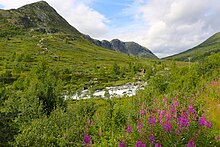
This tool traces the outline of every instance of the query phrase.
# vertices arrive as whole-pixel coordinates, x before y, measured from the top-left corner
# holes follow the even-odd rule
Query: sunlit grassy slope
[[[183,61],[189,61],[189,57],[191,61],[197,61],[202,59],[206,57],[211,55],[211,54],[220,52],[220,33],[217,33],[215,34],[199,45],[193,48],[179,54],[165,58],[166,59],[171,59]]]

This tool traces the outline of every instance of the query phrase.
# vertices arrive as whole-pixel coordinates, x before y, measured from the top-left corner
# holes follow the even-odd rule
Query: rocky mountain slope
[[[85,38],[86,38],[95,44],[101,47],[115,51],[127,54],[129,55],[138,56],[149,58],[158,58],[157,56],[153,54],[150,50],[145,47],[142,46],[134,42],[124,42],[118,39],[114,39],[110,41],[105,40],[99,41],[101,40],[92,39],[90,36],[86,35]]]

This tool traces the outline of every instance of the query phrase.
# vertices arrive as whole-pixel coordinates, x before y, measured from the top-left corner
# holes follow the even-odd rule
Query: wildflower
[[[162,122],[163,114],[164,114],[164,110],[158,110],[159,116],[159,122]]]
[[[128,133],[131,133],[132,131],[132,126],[129,125],[126,129],[127,134]]]
[[[194,113],[194,109],[192,104],[190,104],[190,106],[188,108],[188,112],[193,114]]]
[[[85,134],[84,135],[84,144],[87,145],[90,143],[90,136]]]
[[[140,114],[142,115],[146,112],[144,110],[140,110]]]
[[[183,109],[181,116],[185,118],[188,118],[188,113],[184,110]]]
[[[149,139],[153,145],[154,141],[154,136],[151,134],[149,137]]]
[[[194,141],[192,140],[190,140],[187,145],[187,147],[196,147],[196,145]]]
[[[167,101],[167,99],[165,98],[163,98],[163,102],[166,103]]]
[[[217,135],[216,140],[220,140],[220,136],[218,136]]]
[[[148,123],[151,125],[149,126],[154,126],[156,123],[156,118],[152,116],[150,116],[148,120]]]
[[[178,105],[178,100],[174,100],[173,106],[174,105],[176,108]]]
[[[163,126],[165,131],[168,133],[168,132],[172,133],[172,125],[168,123],[164,123],[162,124]]]
[[[181,116],[182,117],[178,117],[179,127],[184,128],[185,127],[189,127],[190,126],[189,121],[188,119]]]
[[[180,135],[181,133],[179,129],[176,129],[175,132],[177,135]]]
[[[205,117],[202,117],[200,118],[198,124],[199,122],[199,125],[207,126],[207,127],[211,128],[212,126],[211,122],[208,122]]]
[[[137,130],[140,132],[144,125],[141,123],[137,126]]]
[[[170,110],[171,113],[174,113],[176,111],[176,107],[174,106],[172,106]]]
[[[137,141],[135,147],[146,147],[146,144],[142,143],[141,141]]]
[[[121,141],[119,145],[119,147],[126,147],[126,142],[122,141]]]
[[[157,144],[156,142],[155,147],[162,147],[162,145],[158,143]]]

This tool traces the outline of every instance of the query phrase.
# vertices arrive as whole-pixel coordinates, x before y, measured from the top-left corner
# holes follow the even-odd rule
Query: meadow
[[[220,54],[214,54],[199,62],[189,63],[162,60],[150,61],[147,66],[135,64],[135,69],[129,68],[126,69],[124,65],[116,64],[110,65],[108,76],[117,81],[131,75],[132,79],[140,74],[142,77],[135,80],[145,80],[148,84],[143,91],[139,91],[137,95],[132,97],[113,98],[111,99],[93,98],[85,100],[64,100],[64,94],[67,90],[66,85],[71,83],[77,81],[71,70],[63,72],[62,68],[51,66],[51,62],[40,61],[35,65],[26,70],[17,71],[13,68],[8,68],[3,64],[4,69],[1,75],[0,103],[1,121],[0,125],[2,130],[0,134],[1,142],[1,146],[118,146],[122,147],[127,146],[135,146],[139,147],[150,146],[186,146],[190,147],[197,146],[220,146],[220,114],[220,91],[219,90]],[[140,71],[143,67],[147,71],[141,75]],[[68,73],[72,80],[64,80]],[[5,55],[3,59],[9,63],[10,59],[7,59]],[[106,77],[100,74],[98,78],[102,79]],[[19,62],[26,63],[24,59],[15,62]],[[122,72],[125,76],[119,77]],[[36,61],[29,63],[34,64]],[[97,90],[100,87],[96,86]]]

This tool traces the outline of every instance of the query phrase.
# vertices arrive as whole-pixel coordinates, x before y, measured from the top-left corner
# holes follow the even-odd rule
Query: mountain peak
[[[58,14],[54,8],[50,6],[47,2],[43,1],[39,1],[34,3],[23,6],[17,9],[8,10],[1,12],[6,14],[2,14],[3,17],[14,25],[15,25],[19,27],[27,29],[41,32],[46,33],[50,33],[63,32],[69,34],[80,34],[77,30],[68,23],[63,17]]]
[[[37,2],[25,5],[19,8],[18,9],[18,10],[33,9],[38,9],[44,11],[53,11],[57,12],[52,8],[54,7],[52,7],[45,1],[39,1]]]

